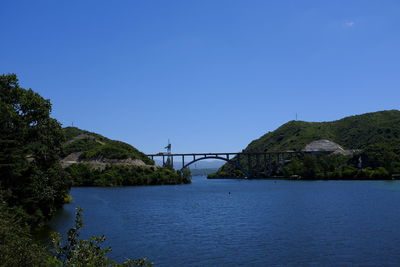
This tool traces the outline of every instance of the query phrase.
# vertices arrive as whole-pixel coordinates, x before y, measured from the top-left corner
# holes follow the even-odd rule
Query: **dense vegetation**
[[[80,152],[77,163],[68,166],[65,170],[69,173],[72,186],[125,186],[148,185],[159,185],[182,184],[190,183],[190,173],[186,170],[182,172],[173,170],[168,164],[163,168],[154,166],[154,161],[147,157],[146,155],[130,145],[119,141],[111,140],[101,135],[79,129],[75,127],[67,127],[63,129],[67,139],[63,146],[63,156],[67,156],[75,152]],[[139,160],[146,164],[142,166],[133,164],[119,162],[119,160],[125,160],[130,159]],[[107,163],[99,167],[97,160]]]
[[[93,169],[88,163],[78,163],[70,166],[66,169],[70,175],[73,186],[124,186],[147,185],[159,185],[182,184],[190,183],[190,172],[188,175],[186,172],[182,173],[172,170],[166,168],[142,166],[133,167],[119,166],[110,166],[103,170]]]
[[[309,179],[369,179],[380,180],[391,179],[393,174],[400,173],[400,159],[399,154],[393,155],[391,151],[387,150],[382,150],[378,152],[373,152],[368,149],[361,153],[351,156],[346,156],[333,154],[331,155],[305,155],[292,159],[291,162],[279,169],[277,175],[287,177]],[[361,164],[360,158],[366,160]],[[387,159],[388,161],[382,163],[382,159]],[[379,159],[375,159],[376,155]]]
[[[357,149],[361,151],[350,156],[332,155],[302,156],[293,160],[285,166],[281,166],[275,161],[273,165],[273,170],[262,169],[257,175],[291,176],[295,175],[312,179],[328,179],[332,178],[341,179],[388,179],[394,174],[400,173],[400,152],[399,148],[400,140],[400,111],[390,110],[348,117],[337,121],[329,122],[312,122],[292,121],[283,125],[276,130],[268,133],[250,143],[243,152],[299,151],[314,140],[327,139],[339,144],[346,149]],[[245,175],[240,171],[236,170],[234,166],[226,164],[210,177],[240,177]],[[247,170],[247,161],[243,159],[240,164]],[[265,162],[261,159],[261,166],[266,166]]]
[[[79,239],[79,230],[82,226],[81,212],[77,214],[76,225],[68,233],[68,243],[62,247],[59,236],[54,234],[53,251],[33,239],[31,234],[34,229],[46,223],[63,204],[68,197],[69,188],[74,182],[68,172],[62,169],[59,162],[65,140],[64,134],[58,121],[50,117],[51,107],[50,101],[43,98],[32,90],[27,90],[19,86],[16,75],[0,75],[0,266],[150,266],[145,260],[129,261],[119,264],[109,259],[106,255],[109,249],[103,249],[99,246],[105,237],[94,237],[88,240]],[[139,152],[126,144],[104,140],[112,148],[116,148],[113,153],[121,152],[130,157],[134,154],[141,156]],[[65,132],[74,136],[73,129]],[[107,150],[99,155],[108,155]]]
[[[52,216],[57,209],[62,205],[70,187],[66,174],[58,163],[64,137],[60,124],[56,120],[49,117],[51,109],[50,101],[45,99],[30,89],[26,90],[19,87],[17,79],[15,75],[0,76],[0,174],[1,178],[0,185],[2,192],[2,198],[12,210],[18,213],[31,224],[41,224]]]
[[[74,152],[82,152],[79,158],[85,160],[102,158],[115,159],[127,159],[129,158],[142,160],[145,164],[153,165],[154,161],[148,158],[146,155],[130,145],[120,141],[111,140],[98,134],[82,130],[75,127],[67,127],[63,129],[67,140],[63,147],[63,156],[66,156]]]
[[[361,115],[347,117],[340,120],[329,122],[313,122],[291,121],[283,125],[276,130],[268,133],[258,139],[251,142],[245,150],[251,152],[274,151],[295,150],[295,151],[303,149],[306,145],[313,141],[321,139],[327,139],[339,144],[345,148],[350,149],[362,149],[373,144],[400,141],[400,111],[396,110],[389,111],[385,111],[369,113]]]

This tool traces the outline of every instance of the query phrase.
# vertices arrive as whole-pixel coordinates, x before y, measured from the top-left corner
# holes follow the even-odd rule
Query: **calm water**
[[[75,206],[83,207],[85,225],[83,236],[106,234],[107,238],[106,245],[113,248],[112,257],[116,259],[147,257],[158,266],[258,266],[287,265],[291,266],[350,265],[372,266],[377,265],[400,265],[400,182],[370,181],[286,181],[208,180],[203,177],[194,177],[192,185],[112,188],[74,188],[71,192],[74,199],[54,221],[52,226],[58,231],[65,232],[73,223]]]

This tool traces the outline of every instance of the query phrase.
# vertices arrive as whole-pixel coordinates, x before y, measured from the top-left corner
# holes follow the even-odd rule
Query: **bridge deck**
[[[149,154],[145,155],[150,157],[153,156],[209,156],[228,155],[255,155],[274,154],[294,154],[305,153],[301,151],[275,151],[273,152],[231,152],[211,153],[173,153],[169,154],[165,153],[161,154]]]

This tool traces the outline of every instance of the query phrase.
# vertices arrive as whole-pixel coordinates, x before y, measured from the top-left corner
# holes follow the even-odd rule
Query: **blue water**
[[[73,225],[74,207],[79,206],[84,209],[84,222],[83,237],[106,234],[107,238],[105,246],[112,246],[111,258],[119,259],[147,257],[158,266],[280,266],[317,266],[360,265],[365,266],[384,265],[400,266],[400,181],[291,181],[251,180],[208,180],[203,177],[194,177],[192,185],[109,188],[73,188],[71,192],[73,200],[53,222],[53,226],[57,231],[64,232]]]

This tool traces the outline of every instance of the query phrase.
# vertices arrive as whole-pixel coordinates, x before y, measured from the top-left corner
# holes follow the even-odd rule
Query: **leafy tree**
[[[182,178],[185,183],[189,183],[191,182],[191,178],[192,176],[191,172],[189,168],[185,168],[180,171],[179,170],[179,174],[180,174]]]
[[[21,207],[28,216],[29,221],[42,222],[53,214],[57,208],[61,206],[69,188],[66,175],[58,164],[59,157],[64,139],[60,124],[55,119],[50,118],[51,106],[50,101],[43,98],[32,90],[27,90],[20,87],[16,75],[0,75],[0,180],[0,186],[7,191],[3,198],[10,207]]]
[[[79,239],[80,234],[79,230],[83,227],[82,208],[77,208],[75,222],[75,226],[68,231],[67,238],[67,242],[63,247],[60,235],[57,233],[53,233],[52,236],[53,249],[55,256],[53,259],[53,263],[58,266],[78,267],[89,266],[124,266],[151,267],[152,263],[148,262],[146,259],[128,260],[120,264],[113,260],[107,257],[107,253],[111,252],[111,248],[102,248],[101,245],[105,240],[105,236],[93,237],[87,240]]]
[[[27,266],[50,266],[49,261],[49,255],[44,246],[37,243],[33,240],[29,230],[29,227],[23,226],[19,212],[16,208],[11,209],[7,207],[6,203],[0,200],[0,266],[18,266],[22,267]]]

